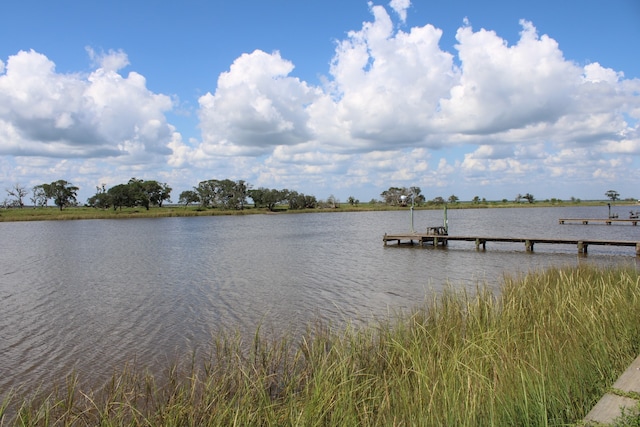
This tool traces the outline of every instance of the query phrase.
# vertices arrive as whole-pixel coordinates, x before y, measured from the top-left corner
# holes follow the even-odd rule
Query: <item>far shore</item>
[[[342,203],[335,207],[321,207],[312,209],[290,210],[285,205],[277,207],[271,211],[265,208],[250,205],[240,210],[225,210],[214,208],[204,208],[194,205],[187,206],[171,205],[160,207],[152,207],[147,210],[142,207],[136,207],[113,210],[88,207],[68,207],[61,210],[55,206],[40,207],[26,206],[22,208],[15,208],[0,209],[0,222],[66,220],[153,218],[232,215],[267,214],[286,214],[332,212],[354,212],[408,210],[411,206],[390,206],[383,203],[364,203],[354,204]],[[575,201],[555,201],[537,201],[533,203],[523,203],[496,201],[441,203],[427,202],[413,208],[417,210],[438,210],[446,207],[450,209],[516,208],[560,207],[587,206],[603,206],[602,217],[606,218],[608,214],[607,204],[611,204],[613,208],[624,206],[635,212],[634,206],[640,211],[640,203],[634,200],[617,201],[613,202],[605,200]],[[617,209],[620,218],[627,218],[627,212],[621,213]]]

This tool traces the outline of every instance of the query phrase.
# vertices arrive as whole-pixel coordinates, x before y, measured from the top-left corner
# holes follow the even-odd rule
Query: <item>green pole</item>
[[[447,209],[447,205],[445,202],[444,209],[444,226],[445,232],[448,236],[448,226]]]
[[[412,194],[412,204],[410,209],[411,223],[411,233],[414,233],[414,215],[413,217],[414,211],[414,197]]]

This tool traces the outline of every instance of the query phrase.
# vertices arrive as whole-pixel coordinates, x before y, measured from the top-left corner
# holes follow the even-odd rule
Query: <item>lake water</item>
[[[360,323],[413,307],[443,289],[446,283],[473,290],[478,282],[498,287],[502,275],[540,269],[546,266],[584,263],[640,265],[633,248],[590,246],[588,256],[579,256],[574,246],[536,245],[534,253],[525,253],[523,244],[487,243],[487,251],[476,251],[473,242],[451,242],[447,248],[382,246],[382,234],[409,231],[409,210],[389,212],[317,213],[294,215],[258,215],[146,219],[0,223],[0,397],[14,386],[27,390],[56,381],[75,371],[83,378],[98,382],[108,378],[115,369],[132,360],[143,361],[144,366],[164,366],[176,356],[207,347],[215,331],[237,331],[250,337],[257,327],[277,333],[295,333],[317,318],[338,326],[348,322]],[[450,234],[514,237],[559,237],[640,240],[640,225],[558,225],[558,217],[607,218],[607,207],[448,210]],[[414,211],[415,230],[442,224],[443,211]],[[628,209],[619,206],[620,218],[628,218]]]

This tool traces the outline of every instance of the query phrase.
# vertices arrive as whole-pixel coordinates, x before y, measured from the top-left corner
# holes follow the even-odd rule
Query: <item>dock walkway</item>
[[[589,426],[596,424],[597,425],[610,424],[614,422],[616,418],[622,415],[623,409],[637,411],[640,393],[640,357],[639,355],[613,385],[610,391],[605,394],[586,416],[584,420]]]
[[[640,219],[626,219],[604,218],[595,218],[597,219],[589,218],[559,218],[559,224],[572,223],[581,223],[587,226],[590,222],[593,223],[604,223],[607,225],[611,225],[614,223],[630,223],[635,227],[640,221]]]
[[[640,242],[634,241],[588,239],[554,238],[529,238],[466,236],[459,236],[425,233],[384,234],[383,239],[385,247],[390,242],[394,242],[398,245],[416,243],[420,245],[431,244],[435,246],[439,245],[446,246],[449,241],[466,241],[475,242],[476,250],[482,249],[486,249],[486,242],[497,242],[524,243],[526,251],[533,251],[535,244],[562,244],[575,245],[579,253],[586,254],[589,245],[610,246],[618,246],[635,247],[636,256],[640,256]]]

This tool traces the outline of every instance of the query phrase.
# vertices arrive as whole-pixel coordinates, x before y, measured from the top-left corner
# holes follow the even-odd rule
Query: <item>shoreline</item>
[[[203,208],[196,206],[177,206],[153,207],[148,210],[138,207],[115,210],[111,209],[106,210],[89,207],[72,207],[61,210],[56,207],[31,207],[0,209],[0,222],[42,221],[63,220],[114,219],[187,217],[248,215],[265,214],[271,215],[279,214],[329,213],[344,212],[397,211],[409,210],[410,206],[389,206],[382,204],[373,205],[368,203],[355,206],[344,202],[338,208],[322,208],[295,210],[290,210],[283,206],[271,211],[265,208],[248,207],[241,210],[222,210],[214,208]],[[491,209],[520,208],[525,209],[547,207],[576,207],[597,206],[606,207],[609,202],[605,200],[566,202],[536,202],[532,203],[496,202],[477,203],[469,202],[458,202],[454,204],[446,204],[447,208],[451,210],[468,209]],[[445,204],[426,203],[422,206],[415,206],[414,210],[440,210],[444,208]],[[618,201],[615,206],[619,207],[640,206],[634,201]]]

